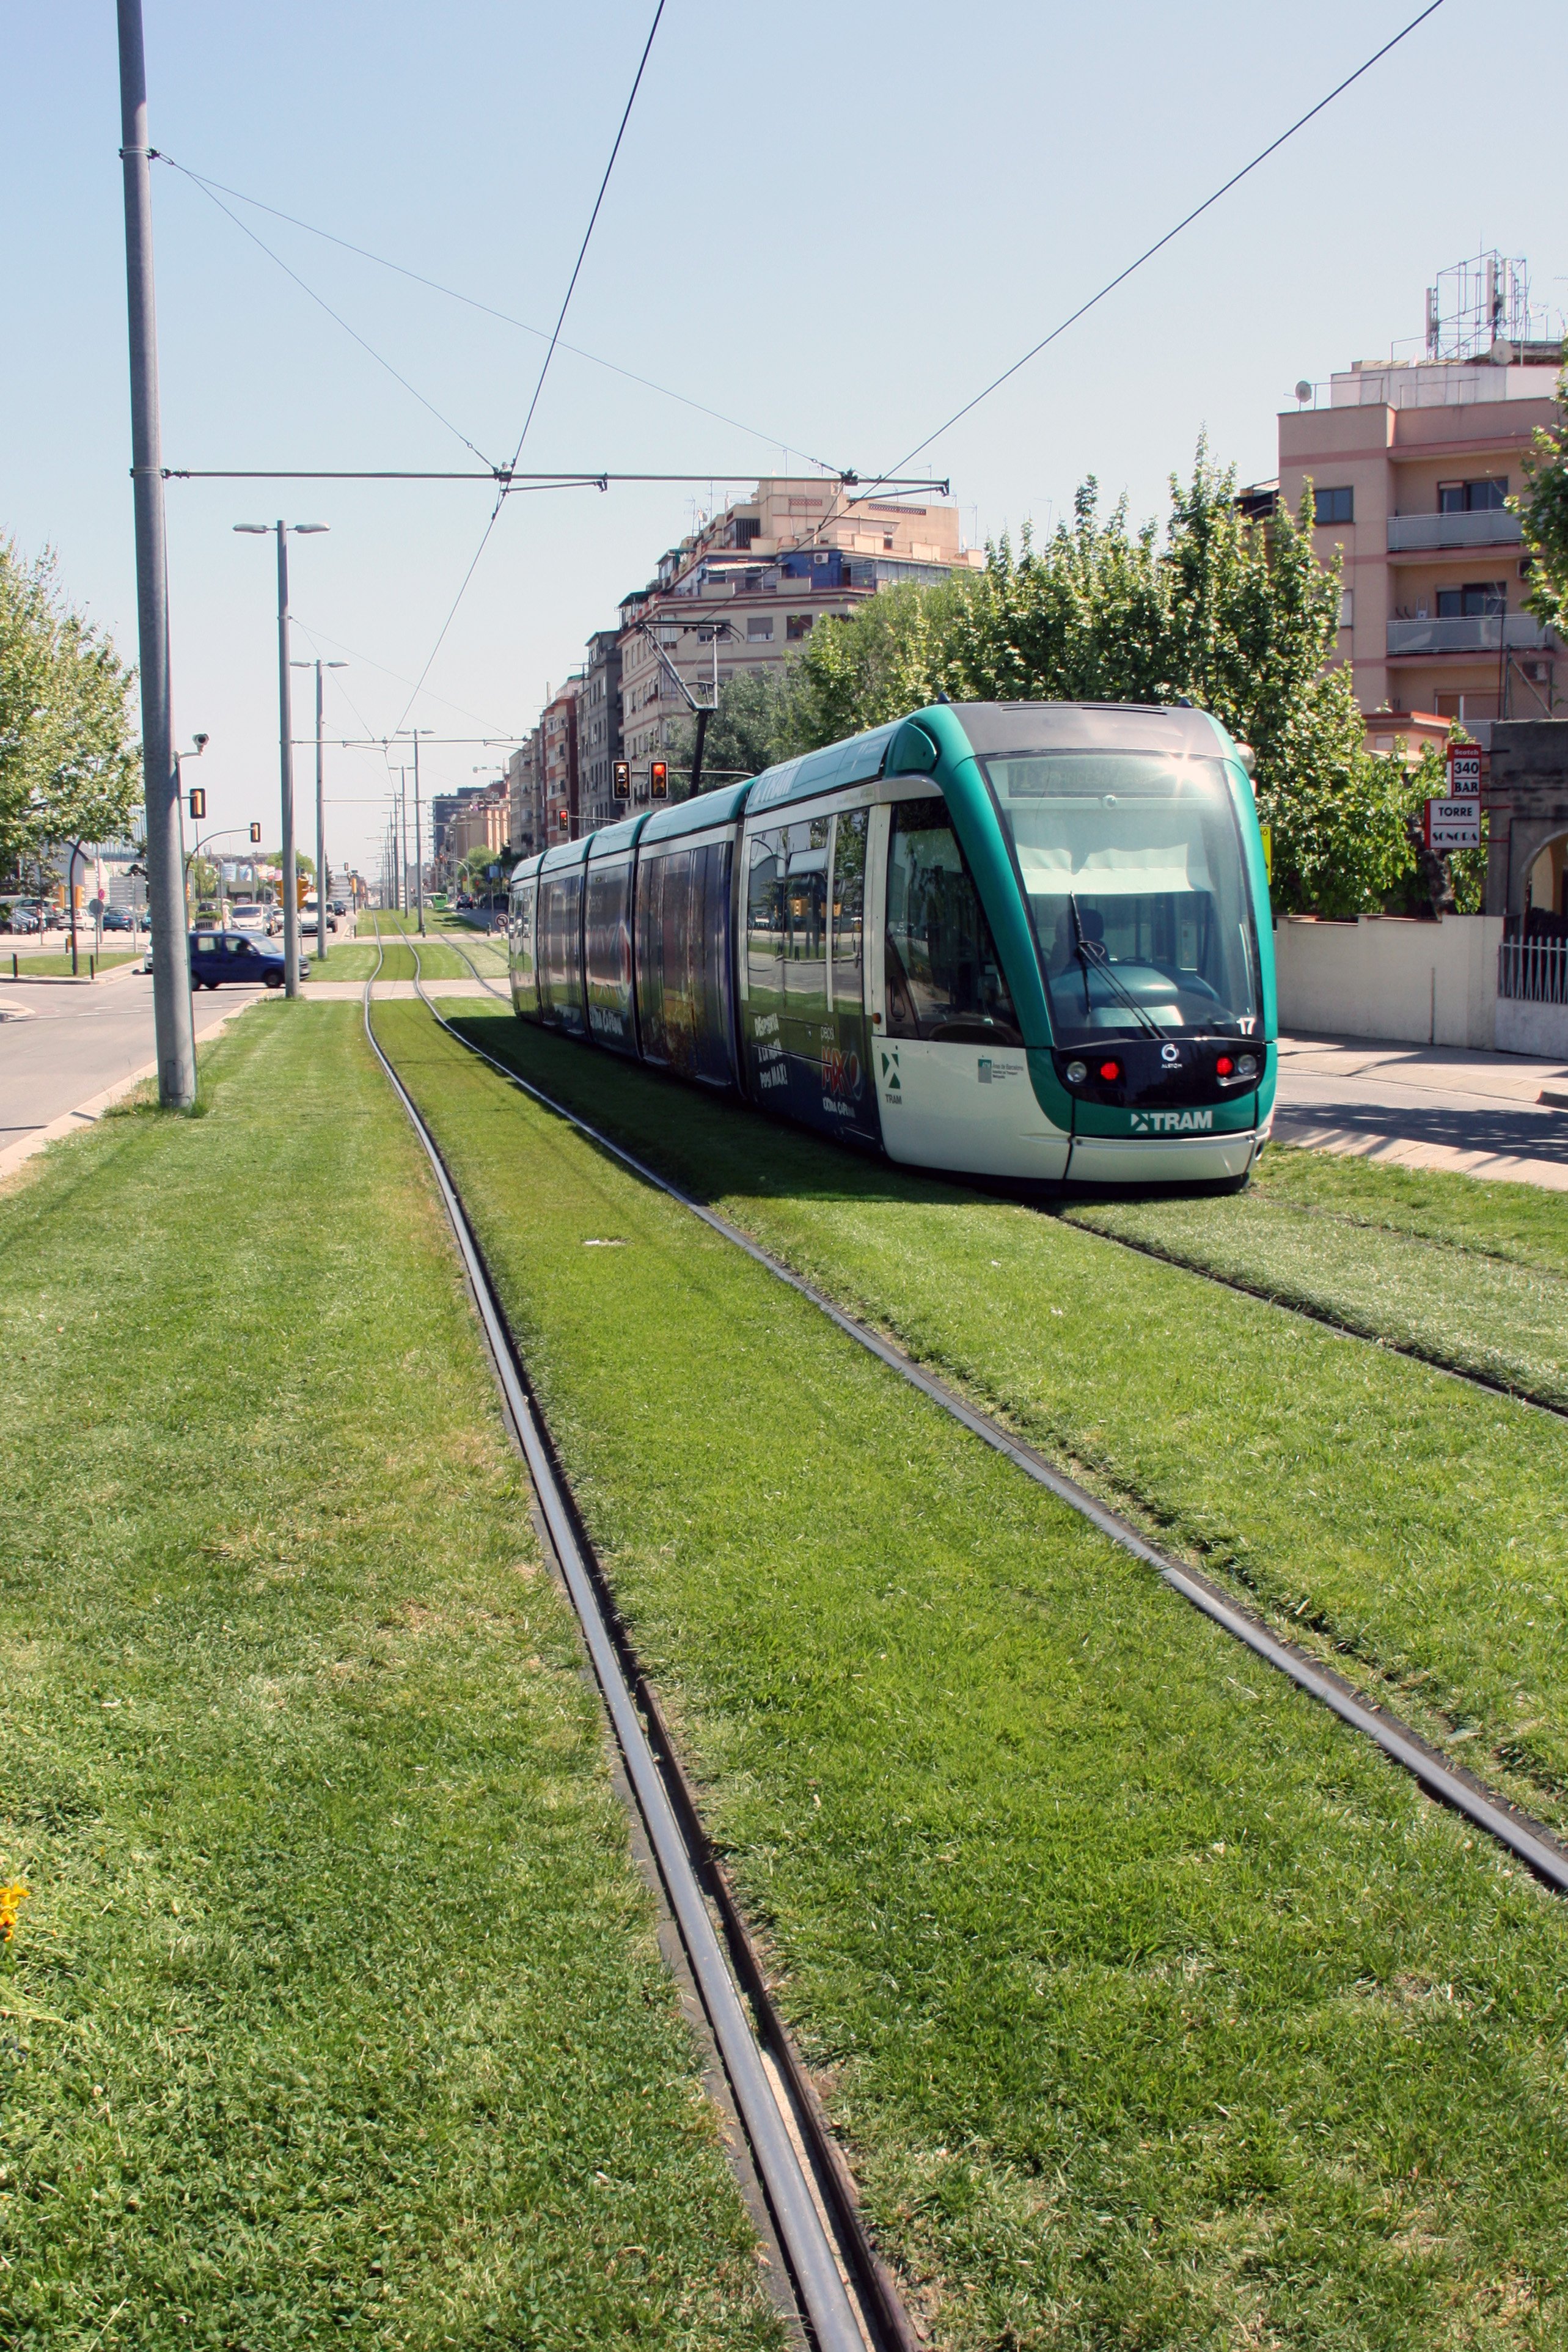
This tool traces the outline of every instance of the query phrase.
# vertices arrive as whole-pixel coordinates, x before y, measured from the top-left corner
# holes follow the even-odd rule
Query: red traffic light
[[[204,820],[206,814],[206,796],[204,787],[191,787],[188,794],[189,813],[193,820]]]
[[[662,761],[654,761],[650,767],[650,791],[652,798],[662,799],[668,796],[668,764]]]
[[[249,825],[249,839],[253,845],[258,845],[262,837],[262,830],[259,823],[253,823]]]

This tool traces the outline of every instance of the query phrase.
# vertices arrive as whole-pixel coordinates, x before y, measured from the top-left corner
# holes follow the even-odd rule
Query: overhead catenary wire
[[[885,474],[865,487],[851,505],[871,496],[944,434],[971,413],[1123,284],[1279,151],[1424,24],[1443,4],[1443,0],[1432,0],[1411,20],[1230,177],[956,411],[915,445]]]
[[[205,191],[215,190],[437,293],[540,340],[548,340],[549,332],[502,310],[243,192],[214,181],[160,150],[155,157]],[[781,436],[719,411],[700,401],[562,338],[557,348],[770,446],[784,446]],[[805,463],[827,475],[839,470],[827,461],[801,450]]]
[[[509,475],[516,469],[530,429],[621,146],[667,0],[658,0],[654,16],[563,299],[508,471]],[[507,496],[504,485],[500,490],[479,542],[398,723],[399,730],[406,722],[426,677],[439,653],[490,538]]]
[[[342,316],[208,187],[197,181],[209,200],[253,243],[374,361],[489,469],[494,470],[490,460],[476,444]]]

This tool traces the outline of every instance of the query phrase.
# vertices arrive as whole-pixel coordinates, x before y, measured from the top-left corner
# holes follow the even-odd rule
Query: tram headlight
[[[1258,1070],[1258,1063],[1256,1055],[1248,1053],[1239,1056],[1237,1065],[1237,1074],[1240,1078],[1248,1079],[1255,1077]]]
[[[1066,1071],[1066,1078],[1069,1084],[1079,1085],[1083,1083],[1088,1074],[1086,1064],[1080,1060],[1074,1060],[1068,1063]]]

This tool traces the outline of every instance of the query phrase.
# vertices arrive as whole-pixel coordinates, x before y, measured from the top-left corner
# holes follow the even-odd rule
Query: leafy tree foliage
[[[56,584],[54,557],[47,551],[27,566],[11,541],[0,541],[0,866],[14,867],[65,842],[110,840],[124,834],[140,794],[139,748],[131,711],[133,674],[120,659],[110,638],[66,605]]]
[[[752,775],[794,752],[796,733],[793,675],[779,668],[734,671],[721,682],[718,704],[709,721],[703,751],[702,783],[704,789]],[[695,744],[695,724],[688,719],[673,738],[668,756],[673,772],[689,773]]]
[[[1407,823],[1412,791],[1401,764],[1371,754],[1347,669],[1335,665],[1341,580],[1312,554],[1310,509],[1279,513],[1267,529],[1237,512],[1234,473],[1215,467],[1201,446],[1189,481],[1173,479],[1166,529],[1130,527],[1124,500],[1103,517],[1092,478],[1079,490],[1073,519],[1039,547],[1026,528],[1016,552],[1005,538],[989,550],[985,569],[930,589],[911,585],[882,593],[847,619],[818,626],[779,695],[773,757],[837,740],[935,699],[1089,699],[1171,703],[1184,697],[1212,712],[1257,754],[1256,793],[1260,817],[1273,827],[1275,902],[1283,909],[1342,915],[1377,908],[1412,873],[1415,860]]]
[[[1552,425],[1536,432],[1523,465],[1527,490],[1509,502],[1521,517],[1524,540],[1532,558],[1531,583],[1526,604],[1538,619],[1563,633],[1568,633],[1568,368],[1566,364],[1557,382],[1557,416]]]

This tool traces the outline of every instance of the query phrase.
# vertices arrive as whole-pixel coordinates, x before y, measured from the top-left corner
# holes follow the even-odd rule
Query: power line
[[[383,355],[221,200],[207,185],[190,173],[185,173],[232,224],[270,259],[355,342],[486,466],[492,466],[486,454]],[[173,168],[183,172],[184,167],[174,163]],[[172,159],[161,155],[160,160],[172,163]]]
[[[571,299],[579,277],[667,0],[658,0],[654,17],[557,320],[539,375],[508,474],[515,472],[560,336]],[[404,726],[456,616],[508,496],[504,486],[500,489],[474,554],[397,725]]]
[[[437,293],[544,341],[548,331],[500,309],[242,192],[208,179],[162,151],[156,156],[205,191],[215,190]],[[562,338],[557,348],[773,446],[786,447],[783,437],[740,420]],[[827,475],[837,471],[829,462],[800,451],[805,462]]]
[[[1407,37],[1443,5],[1443,0],[1429,0],[1429,5],[1340,83],[1079,308],[900,458],[891,471],[896,474],[992,394],[1109,296],[1278,151]],[[873,495],[889,478],[880,477],[859,493],[861,499]]]

